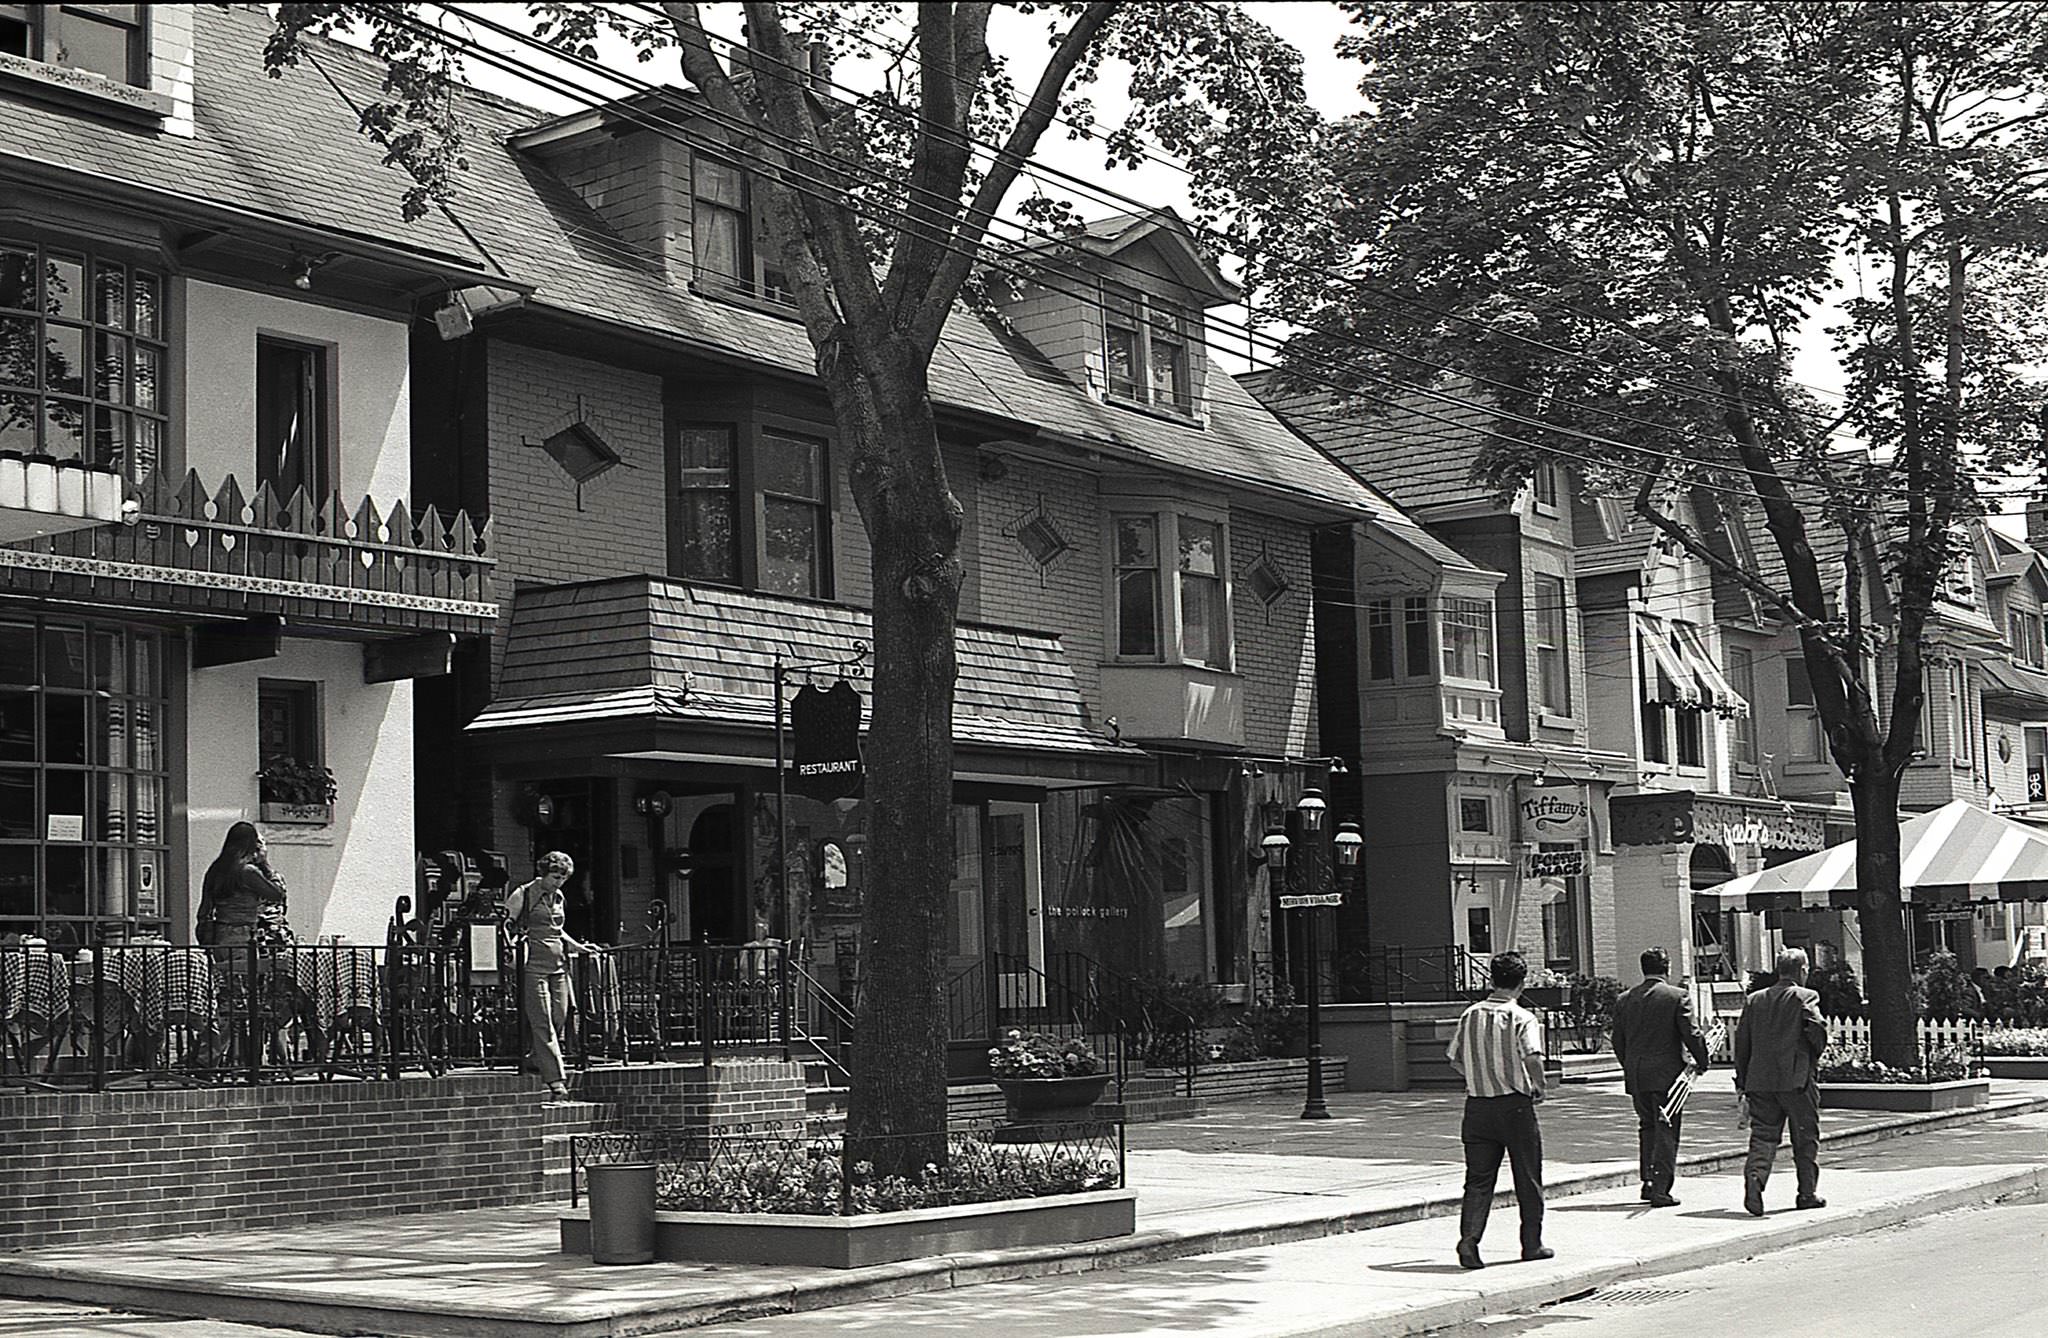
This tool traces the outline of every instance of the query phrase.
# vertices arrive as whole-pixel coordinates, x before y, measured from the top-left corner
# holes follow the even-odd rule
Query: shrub
[[[1919,1010],[1922,1016],[1940,1018],[1976,1016],[1982,1005],[1976,987],[1953,953],[1938,951],[1930,954],[1927,965],[1916,977],[1916,992],[1919,997]]]
[[[1275,985],[1271,997],[1251,1004],[1234,1021],[1222,1044],[1222,1059],[1235,1062],[1288,1055],[1305,1034],[1306,1020],[1297,1006],[1290,985],[1282,981]]]
[[[1022,1078],[1053,1078],[1094,1075],[1101,1071],[1101,1061],[1085,1039],[1012,1029],[1005,1032],[998,1045],[989,1050],[991,1073],[997,1077]]]
[[[1989,1056],[2048,1056],[2048,1027],[2026,1028],[1993,1028],[1984,1032],[1980,1041],[1980,1053]]]
[[[1816,1073],[1817,1082],[1904,1084],[1949,1081],[1970,1077],[1971,1061],[1967,1047],[1957,1044],[1927,1047],[1921,1064],[1914,1067],[1896,1067],[1872,1058],[1867,1044],[1831,1043],[1821,1057]]]
[[[1209,982],[1167,974],[1142,976],[1135,983],[1141,1051],[1146,1061],[1164,1064],[1187,1064],[1194,1061],[1204,1030],[1218,1023],[1223,1007],[1221,991]]]

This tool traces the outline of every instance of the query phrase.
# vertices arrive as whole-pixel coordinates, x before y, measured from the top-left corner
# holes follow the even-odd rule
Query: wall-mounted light
[[[673,808],[672,796],[665,790],[658,789],[641,795],[635,800],[635,809],[646,817],[658,819],[668,816]]]
[[[321,268],[339,258],[340,252],[328,252],[317,254],[294,250],[290,259],[283,268],[293,288],[304,291],[312,288],[314,274]]]
[[[1340,823],[1333,839],[1337,864],[1341,867],[1355,867],[1359,863],[1364,842],[1357,822],[1348,820]]]
[[[520,816],[525,825],[544,828],[553,826],[557,815],[555,802],[550,795],[529,789],[523,799]]]

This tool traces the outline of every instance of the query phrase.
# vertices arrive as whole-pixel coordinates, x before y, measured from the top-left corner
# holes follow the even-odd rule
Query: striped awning
[[[1710,710],[1727,717],[1747,717],[1750,713],[1749,703],[1737,692],[1708,651],[1696,626],[1641,611],[1636,614],[1644,653],[1643,678],[1646,702],[1657,705]]]
[[[2048,833],[1959,800],[1901,823],[1901,884],[1904,900],[1918,904],[2048,901]],[[1853,840],[1793,861],[1749,874],[1695,894],[1696,902],[1727,911],[1852,909],[1857,905],[1856,844]]]

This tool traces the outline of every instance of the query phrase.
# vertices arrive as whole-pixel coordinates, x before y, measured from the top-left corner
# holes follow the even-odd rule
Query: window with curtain
[[[1122,516],[1115,521],[1115,577],[1117,592],[1117,646],[1119,655],[1140,658],[1157,656],[1160,646],[1158,523],[1149,516]]]
[[[1493,604],[1489,601],[1447,596],[1442,602],[1442,676],[1494,685]]]
[[[734,456],[736,429],[731,425],[682,425],[677,433],[679,493],[676,520],[676,576],[726,585],[739,579]]]
[[[710,278],[737,287],[750,288],[753,280],[751,246],[752,226],[745,173],[738,167],[700,153],[694,156],[692,172],[693,205],[692,236],[695,269],[699,279]]]
[[[1724,672],[1730,684],[1745,702],[1756,703],[1754,653],[1749,648],[1724,644]],[[1753,711],[1735,717],[1731,722],[1730,739],[1731,760],[1739,767],[1755,768],[1759,761],[1755,715]]]
[[[0,450],[71,460],[120,471],[135,485],[147,483],[156,473],[166,435],[164,277],[160,272],[101,256],[0,238]]]
[[[1536,604],[1532,621],[1534,627],[1539,704],[1540,710],[1568,717],[1572,710],[1569,667],[1567,591],[1565,581],[1559,577],[1538,574],[1534,579],[1533,592]]]
[[[300,490],[315,507],[332,491],[332,446],[329,419],[330,392],[326,348],[259,335],[256,356],[257,424],[257,480],[271,488],[279,500],[287,502]]]
[[[1222,527],[1215,522],[1184,515],[1177,517],[1178,569],[1181,624],[1181,654],[1183,661],[1218,668],[1228,668],[1227,624],[1223,602],[1222,557]]]

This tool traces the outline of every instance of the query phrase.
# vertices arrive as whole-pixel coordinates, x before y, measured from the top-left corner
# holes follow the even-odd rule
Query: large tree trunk
[[[956,668],[953,637],[962,567],[957,556],[961,511],[946,482],[922,367],[903,367],[879,374],[871,358],[863,376],[832,385],[840,423],[859,422],[864,440],[853,443],[852,488],[868,531],[873,564],[874,693],[865,753],[871,877],[861,913],[858,992],[844,1163],[870,1162],[878,1175],[909,1174],[946,1161],[946,1041],[942,939],[954,857],[950,808],[953,782],[952,709]]]
[[[1899,776],[1881,762],[1857,768],[1849,779],[1857,833],[1858,916],[1864,955],[1864,983],[1870,1014],[1873,1057],[1889,1065],[1906,1066],[1918,1064],[1917,1022],[1911,996],[1911,972],[1900,885]]]

